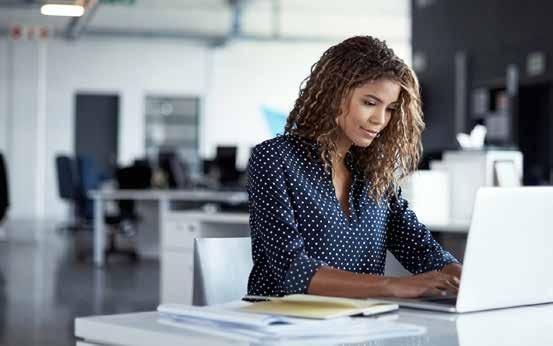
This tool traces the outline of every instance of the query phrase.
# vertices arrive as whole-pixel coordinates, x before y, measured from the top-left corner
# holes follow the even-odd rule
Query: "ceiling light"
[[[84,7],[81,5],[59,4],[44,4],[41,8],[41,14],[45,15],[54,16],[58,16],[79,17],[84,14]]]

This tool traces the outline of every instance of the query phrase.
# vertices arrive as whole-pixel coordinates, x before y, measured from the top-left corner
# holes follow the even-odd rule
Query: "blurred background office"
[[[420,80],[427,128],[423,136],[424,154],[420,170],[403,186],[413,208],[441,242],[461,259],[476,191],[479,186],[550,185],[553,179],[553,71],[550,61],[553,51],[548,35],[553,26],[548,17],[553,8],[550,1],[345,0],[341,1],[275,0],[0,0],[0,344],[71,345],[73,317],[154,309],[161,302],[194,303],[195,285],[194,239],[208,237],[241,237],[249,235],[245,171],[251,147],[282,132],[286,117],[312,64],[332,45],[352,35],[371,35],[382,39],[415,70]]]

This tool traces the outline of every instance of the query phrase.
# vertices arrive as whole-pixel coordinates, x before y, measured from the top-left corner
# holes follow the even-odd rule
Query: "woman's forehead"
[[[401,89],[400,85],[398,82],[388,79],[379,79],[368,81],[355,89],[353,92],[359,96],[369,96],[374,97],[383,102],[387,103],[391,103],[396,102],[399,96]]]

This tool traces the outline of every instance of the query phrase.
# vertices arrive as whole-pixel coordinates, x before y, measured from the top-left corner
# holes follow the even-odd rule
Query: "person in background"
[[[411,298],[428,295],[443,295],[457,292],[461,270],[459,262],[433,239],[428,229],[419,221],[402,196],[399,183],[417,168],[422,149],[421,136],[424,127],[418,81],[414,73],[383,41],[367,36],[350,38],[328,49],[312,67],[310,76],[303,83],[293,109],[288,118],[284,134],[263,142],[253,149],[248,166],[248,185],[253,265],[248,284],[248,295],[267,296],[280,296],[297,293],[360,298],[377,297]],[[414,275],[407,277],[391,277],[383,276],[387,249]]]

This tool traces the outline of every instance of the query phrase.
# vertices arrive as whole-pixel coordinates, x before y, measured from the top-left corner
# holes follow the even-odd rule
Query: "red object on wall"
[[[40,39],[47,39],[49,35],[49,31],[48,28],[44,27],[40,27],[39,36]]]
[[[17,25],[10,28],[10,37],[14,40],[18,40],[21,38],[23,30],[21,26]]]

